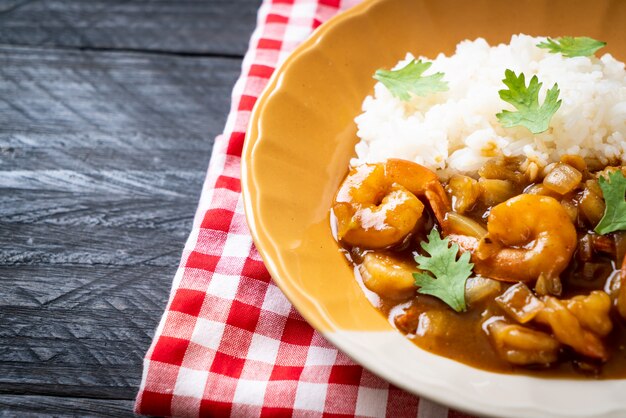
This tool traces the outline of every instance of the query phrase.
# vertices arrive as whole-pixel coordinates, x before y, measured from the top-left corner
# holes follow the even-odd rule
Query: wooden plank
[[[189,230],[210,153],[211,138],[221,130],[228,107],[228,95],[240,64],[238,60],[203,58],[160,57],[115,53],[99,54],[3,48],[0,52],[6,59],[1,71],[13,81],[0,86],[0,97],[11,97],[0,104],[0,150],[0,207],[1,211],[0,264],[46,263],[63,264],[92,263],[122,265],[148,262],[171,266],[177,265],[181,247]]]
[[[13,253],[22,243],[24,252],[33,246],[43,248],[52,245],[63,237],[71,237],[78,246],[93,240],[111,243],[112,248],[121,244],[135,245],[131,236],[127,242],[124,237],[134,235],[132,230],[152,230],[152,237],[137,235],[137,239],[151,238],[158,241],[164,240],[176,248],[182,245],[191,225],[205,173],[203,168],[207,163],[205,155],[204,160],[198,159],[196,170],[165,170],[161,171],[141,170],[101,170],[97,171],[77,170],[24,170],[0,171],[0,230],[4,231],[6,240],[0,239],[6,246],[0,243],[0,254],[6,254],[5,250]],[[40,224],[51,225],[42,229],[31,229]],[[168,165],[171,158],[164,158],[164,163]],[[118,232],[123,232],[122,237],[117,237]],[[189,165],[194,166],[192,158]],[[96,252],[103,251],[101,246]]]
[[[190,192],[186,199],[176,198],[125,195],[115,196],[106,196],[96,193],[77,193],[54,190],[29,190],[3,189],[7,192],[0,196],[0,205],[3,209],[1,219],[4,224],[51,224],[70,229],[74,227],[78,228],[80,234],[80,228],[115,227],[122,229],[152,229],[159,232],[161,239],[169,240],[174,239],[178,240],[185,236],[190,229],[201,185],[202,174],[197,173],[195,180],[184,182],[183,187]],[[18,229],[16,225],[11,226],[7,225],[7,229]],[[37,199],[33,199],[33,194],[37,194]]]
[[[0,268],[0,365],[0,393],[59,395],[132,399],[141,378],[142,359],[166,302],[175,268],[147,266],[64,266],[60,268],[49,265]]]
[[[0,43],[19,45],[54,46],[89,48],[124,49],[163,51],[178,53],[242,55],[246,50],[251,29],[254,25],[260,0],[213,0],[209,1],[145,0],[126,1],[122,0],[35,0],[2,2],[0,13]]]
[[[13,417],[17,416],[25,418],[34,417],[41,417],[42,415],[60,417],[109,417],[113,416],[118,417],[132,417],[133,402],[129,400],[110,400],[64,397],[36,396],[22,396],[2,395],[0,398],[0,417]]]
[[[69,396],[80,398],[134,399],[141,377],[142,359],[165,305],[185,240],[188,235],[210,155],[212,138],[222,130],[229,105],[229,95],[240,68],[239,59],[167,56],[112,52],[101,53],[1,47],[0,86],[0,393],[13,396],[15,406],[22,395]],[[67,403],[67,407],[80,412],[87,405]],[[129,412],[129,401],[119,407]]]
[[[21,48],[0,47],[0,75],[3,81],[0,86],[0,165],[21,147],[44,147],[62,150],[72,147],[113,148],[139,156],[146,150],[204,150],[208,160],[211,139],[222,131],[230,100],[230,92],[242,64],[238,59],[180,57],[119,53],[92,53]]]
[[[231,88],[240,71],[240,58],[246,48],[260,0],[160,1],[0,0],[0,42],[25,47],[0,46],[0,216],[0,416],[131,416],[134,397],[141,378],[142,359],[167,300],[171,284],[192,221],[214,138],[222,130],[229,105]]]
[[[129,266],[73,265],[60,266],[48,265],[30,266],[0,266],[0,305],[3,315],[9,315],[8,310],[23,313],[21,309],[41,308],[44,313],[54,308],[69,310],[79,308],[85,311],[81,314],[90,321],[102,320],[101,327],[118,326],[118,311],[130,313],[137,311],[136,320],[140,321],[143,336],[151,336],[165,305],[176,266],[165,267],[145,265]],[[0,335],[22,335],[22,330],[10,329],[3,323],[0,329]],[[75,322],[72,314],[66,319],[50,314],[49,321]],[[101,317],[101,309],[111,310],[113,318]],[[88,309],[93,309],[93,314],[90,318]],[[22,320],[28,320],[27,316],[22,316]]]
[[[50,264],[59,265],[68,264],[72,265],[81,264],[93,265],[98,264],[119,266],[140,265],[170,266],[174,267],[178,265],[187,230],[172,233],[143,228],[93,227],[58,225],[29,225],[0,223],[0,265],[33,265]]]
[[[110,170],[88,171],[83,172],[71,170],[22,170],[0,171],[0,188],[28,190],[34,193],[40,190],[50,190],[68,192],[77,194],[90,193],[109,194],[113,196],[129,195],[131,194],[137,197],[154,196],[163,196],[180,199],[189,195],[188,185],[194,186],[201,181],[203,173],[199,173],[200,167],[195,171],[189,170],[171,170],[167,168],[165,160],[163,171],[137,170]]]
[[[33,147],[7,148],[3,150],[4,155],[1,159],[0,171],[22,170],[31,165],[33,161],[37,162],[37,170],[70,170],[80,172],[85,172],[99,170],[122,170],[155,169],[162,168],[163,161],[167,161],[168,165],[167,169],[173,171],[186,171],[190,167],[201,167],[207,164],[207,156],[208,147],[205,141],[198,141],[197,149],[175,149],[175,158],[172,158],[172,150],[157,148],[142,149],[141,152],[129,153],[127,149],[110,147],[106,148],[82,145],[69,148],[60,148],[48,147],[44,144],[38,144]],[[197,152],[201,149],[206,152]]]

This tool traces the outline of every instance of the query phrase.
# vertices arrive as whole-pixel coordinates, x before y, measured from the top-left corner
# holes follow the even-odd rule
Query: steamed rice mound
[[[559,160],[561,155],[574,154],[582,156],[588,163],[596,165],[618,164],[626,162],[626,74],[624,64],[611,56],[567,58],[536,47],[545,38],[514,34],[509,45],[502,44],[492,47],[482,38],[457,44],[456,53],[450,57],[440,54],[425,75],[442,72],[449,87],[448,91],[423,97],[413,97],[408,103],[397,99],[379,82],[375,85],[374,94],[363,101],[363,113],[356,118],[360,141],[356,146],[357,157],[352,160],[353,165],[368,162],[380,162],[392,157],[411,160],[435,170],[444,178],[453,173],[474,174],[489,159],[499,156],[515,156],[524,157],[542,167]],[[504,109],[515,111],[514,107],[500,99],[498,91],[506,88],[502,82],[506,69],[524,73],[527,85],[533,75],[537,75],[542,86],[538,100],[543,103],[546,91],[557,82],[560,89],[561,106],[551,120],[549,130],[535,135],[524,127],[506,128],[501,126],[495,115]],[[415,57],[408,53],[406,59],[399,62],[394,69],[402,68]]]

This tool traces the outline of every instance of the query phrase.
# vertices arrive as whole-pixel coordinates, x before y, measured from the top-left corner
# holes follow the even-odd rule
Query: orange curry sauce
[[[397,167],[377,169],[352,170],[338,192],[332,210],[339,241],[347,260],[353,265],[356,278],[371,302],[399,331],[421,348],[475,367],[496,372],[558,377],[626,378],[626,322],[620,314],[626,312],[619,294],[625,294],[622,284],[626,279],[620,272],[626,249],[626,235],[622,232],[599,235],[592,231],[604,209],[604,201],[597,185],[598,176],[613,169],[590,167],[576,156],[565,156],[561,162],[543,171],[531,169],[519,160],[503,159],[494,160],[481,169],[477,177],[455,176],[440,184],[446,195],[424,193],[425,182],[407,181],[395,171]],[[542,238],[548,244],[572,225],[571,248],[562,243],[554,249],[536,247],[537,257],[562,253],[565,260],[561,271],[552,268],[558,261],[549,260],[539,264],[520,259],[496,270],[482,269],[484,280],[473,290],[466,288],[467,310],[459,313],[436,297],[420,294],[410,282],[412,273],[418,271],[415,255],[427,255],[420,246],[432,228],[437,228],[442,236],[459,243],[462,251],[469,251],[476,266],[498,258],[496,253],[509,249],[530,252]],[[481,255],[476,242],[498,240],[489,223],[495,222],[492,213],[496,207],[524,197],[519,195],[543,196],[552,204],[564,209],[560,218],[545,213],[521,214],[506,220],[512,223],[525,216],[536,215],[534,228],[540,231],[520,232],[517,225],[504,226],[503,234],[522,234],[517,243],[498,242],[496,249]],[[402,230],[406,225],[392,218],[403,210],[402,219],[418,217],[405,236]],[[399,192],[417,195],[424,207],[419,214],[419,202],[408,205]],[[386,226],[385,221],[401,232],[396,236],[387,234],[380,238],[376,234]],[[386,214],[379,209],[387,204],[396,215]],[[408,166],[407,175],[419,175],[420,171]],[[457,239],[468,236],[473,245],[466,245]],[[528,278],[536,266],[540,277]],[[489,278],[489,271],[500,277]],[[442,223],[442,212],[447,212]]]

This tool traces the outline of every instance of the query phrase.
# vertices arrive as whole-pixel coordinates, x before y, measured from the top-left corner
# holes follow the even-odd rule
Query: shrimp
[[[613,326],[610,316],[611,300],[607,293],[600,291],[594,291],[587,295],[580,295],[567,300],[560,300],[551,296],[545,296],[539,301],[524,284],[518,283],[510,288],[497,299],[498,303],[505,311],[511,317],[522,323],[533,321],[550,327],[553,334],[552,339],[571,347],[577,352],[586,356],[603,360],[607,359],[608,354],[605,346],[601,339],[609,334]],[[525,359],[529,354],[524,349],[528,350],[533,349],[533,345],[526,346],[516,345],[512,339],[509,344],[516,354],[523,354]],[[495,330],[488,329],[498,346],[498,338],[507,337],[506,333],[500,336],[497,331],[501,328],[505,329],[501,326]],[[516,330],[522,333],[523,327],[516,325]],[[516,363],[515,359],[507,358],[509,362]],[[559,347],[556,346],[547,345],[555,349]],[[536,330],[529,335],[536,335]],[[530,339],[531,344],[537,342]],[[503,347],[497,347],[501,352]]]
[[[527,282],[536,280],[542,274],[548,277],[557,277],[567,266],[576,247],[577,237],[575,228],[567,213],[556,199],[546,196],[523,194],[512,198],[492,208],[487,223],[487,235],[481,239],[455,234],[448,235],[449,239],[458,243],[462,251],[472,252],[472,260],[475,265],[474,271],[481,275],[503,281],[518,281]]]
[[[515,324],[508,324],[504,320],[494,317],[495,321],[489,321],[485,323],[485,327],[488,331],[488,334],[496,350],[500,357],[512,364],[523,365],[540,364],[547,365],[557,360],[560,346],[559,342],[553,337],[546,333]]]
[[[595,290],[588,295],[582,295],[576,296],[564,302],[567,308],[578,320],[581,326],[601,337],[605,337],[612,331],[613,325],[610,317],[611,299],[607,292]]]
[[[363,259],[363,263],[358,267],[364,284],[367,288],[380,296],[396,300],[405,300],[414,296],[416,291],[413,274],[418,271],[415,264],[402,260],[396,258],[389,254],[382,252],[368,252]]]
[[[390,159],[383,163],[361,165],[351,170],[339,189],[335,198],[332,210],[337,220],[337,235],[339,240],[349,245],[372,249],[383,248],[399,244],[413,231],[422,217],[424,206],[420,198],[428,202],[438,222],[444,225],[446,213],[451,210],[451,205],[443,187],[434,172],[418,164],[409,161],[397,159]]]
[[[608,357],[607,350],[598,335],[584,328],[577,316],[572,312],[568,308],[562,301],[550,296],[547,296],[542,299],[546,307],[537,315],[536,320],[550,327],[556,339],[562,343],[571,347],[577,352],[586,356],[599,359],[606,361]],[[604,309],[599,315],[603,317],[603,322],[610,321],[608,317],[608,310]],[[588,320],[583,322],[587,325]],[[610,331],[611,325],[608,325]],[[594,301],[590,303],[598,303]]]

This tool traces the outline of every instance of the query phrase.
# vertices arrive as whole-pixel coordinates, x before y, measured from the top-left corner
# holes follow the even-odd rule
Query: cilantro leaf
[[[549,50],[550,53],[560,53],[565,57],[571,58],[572,57],[590,56],[606,45],[606,42],[599,41],[589,37],[574,37],[566,36],[568,37],[554,38],[556,39],[549,38],[545,41],[537,44],[537,47]]]
[[[602,190],[606,205],[605,212],[602,218],[596,227],[594,231],[601,235],[620,230],[626,230],[626,202],[625,198],[626,192],[626,178],[620,169],[608,175],[608,181],[603,175],[599,179],[599,184]]]
[[[517,110],[516,112],[505,110],[495,115],[505,128],[517,126],[523,126],[530,130],[533,134],[538,134],[547,130],[552,117],[560,107],[562,101],[558,99],[560,91],[556,83],[547,93],[543,104],[539,105],[538,97],[540,89],[542,85],[538,80],[537,76],[533,76],[530,81],[528,87],[526,87],[524,74],[522,73],[517,77],[512,70],[508,69],[505,72],[505,78],[503,82],[509,89],[499,90],[499,95],[501,99],[513,105]]]
[[[411,96],[409,93],[419,96],[425,96],[429,94],[448,90],[448,83],[442,80],[444,74],[440,72],[427,76],[421,75],[431,67],[432,63],[419,60],[413,60],[403,68],[391,71],[380,69],[376,71],[374,78],[382,83],[391,92],[393,96],[401,100],[406,101],[410,100]]]
[[[422,242],[421,246],[431,257],[427,257],[419,255],[415,256],[415,260],[421,270],[430,272],[435,278],[425,272],[413,273],[415,285],[419,287],[418,292],[437,297],[446,303],[457,312],[466,311],[465,290],[465,284],[471,273],[474,265],[469,262],[470,254],[466,252],[457,259],[459,248],[458,244],[453,243],[451,247],[448,238],[442,240],[437,230],[433,229],[428,237],[428,242]]]

